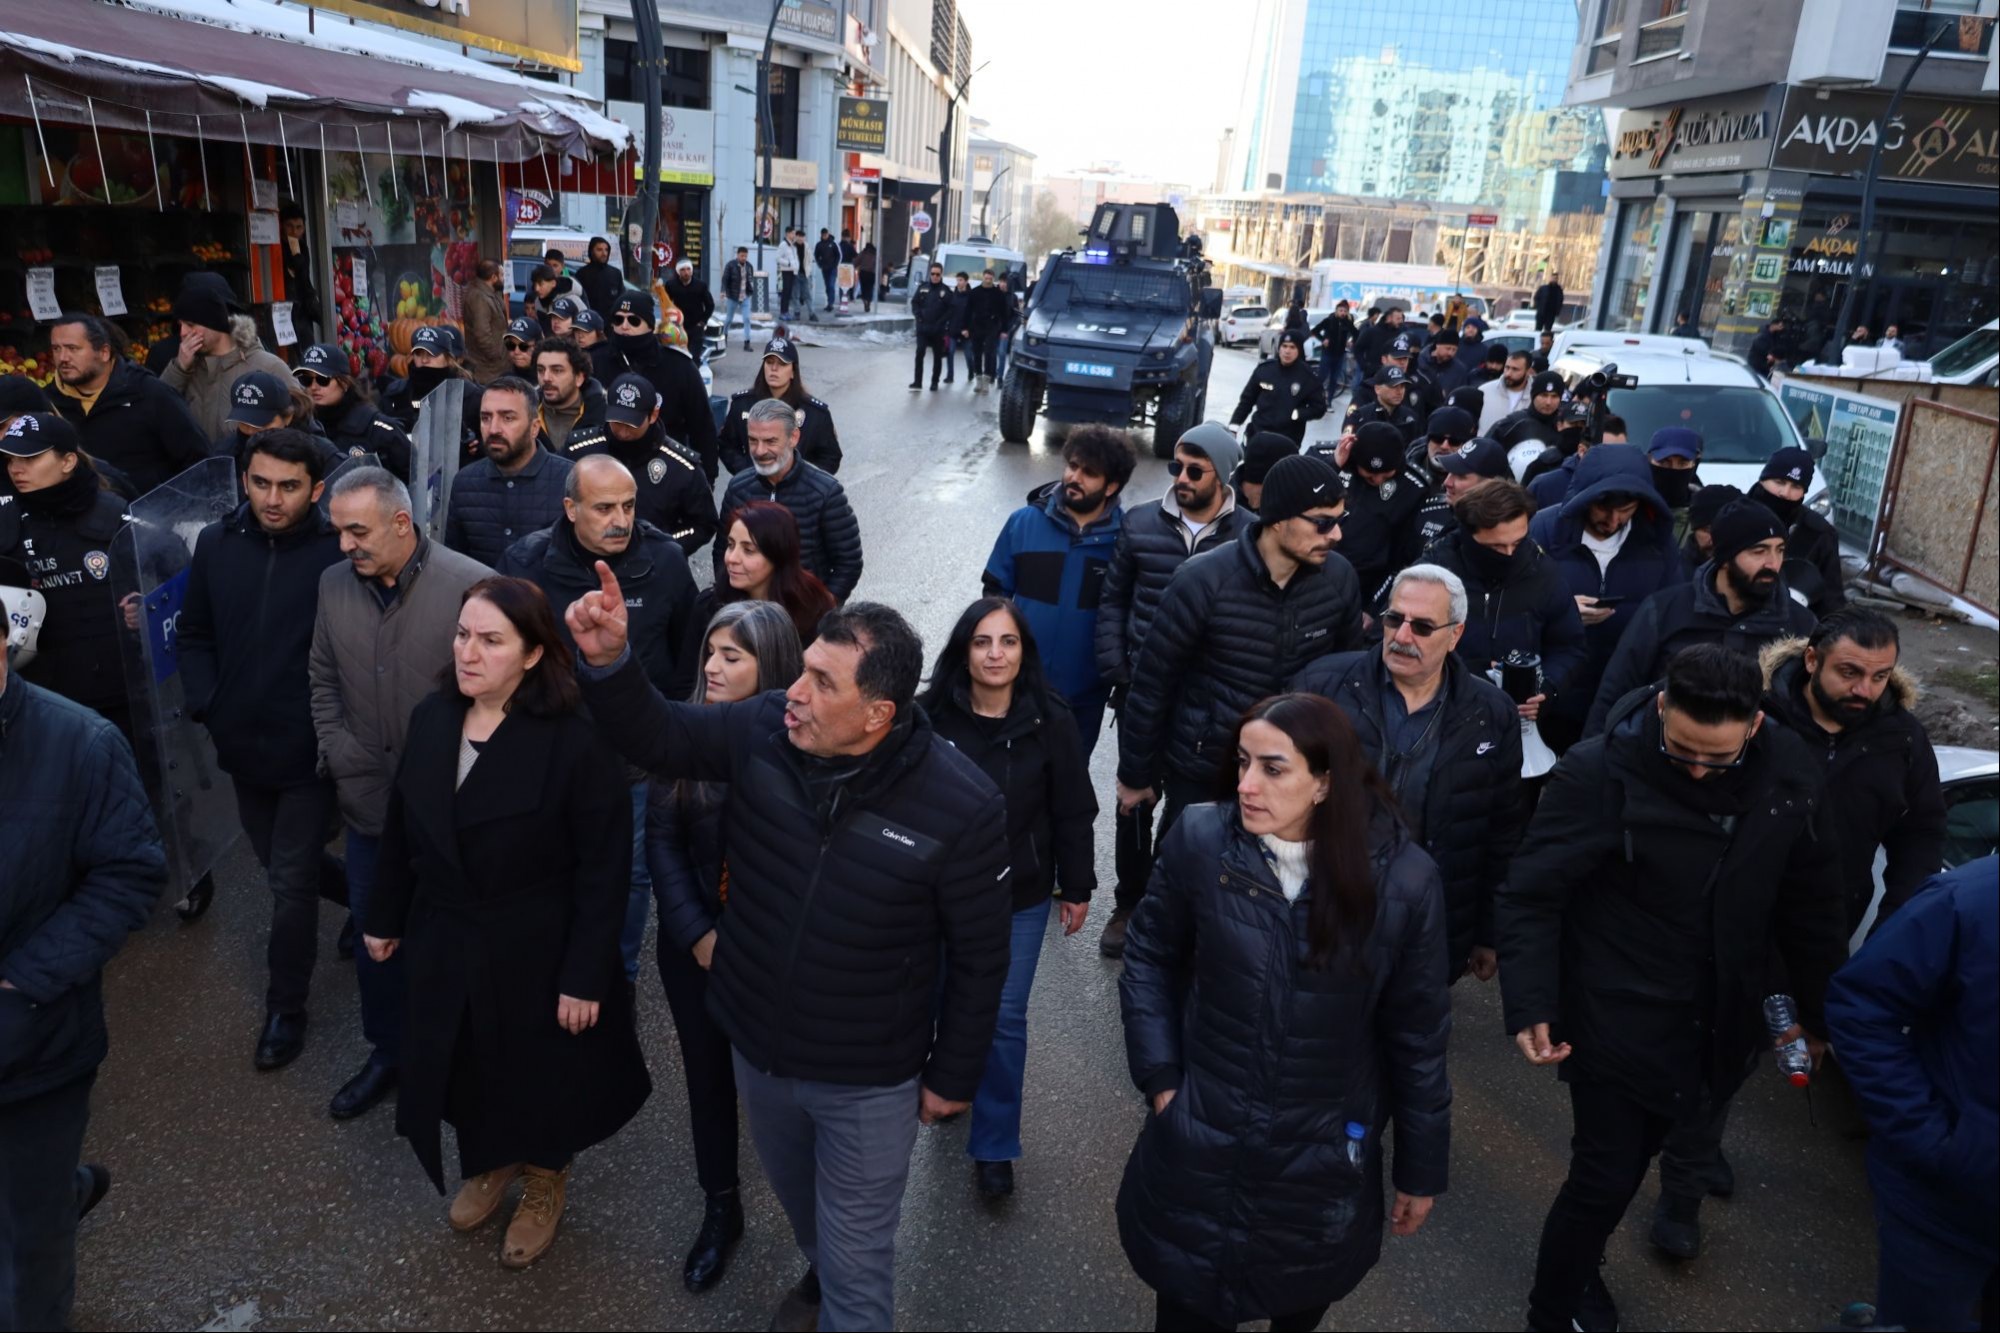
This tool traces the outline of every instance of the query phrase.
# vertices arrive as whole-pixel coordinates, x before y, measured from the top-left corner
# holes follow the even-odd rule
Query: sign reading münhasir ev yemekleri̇
[[[864,96],[842,96],[837,99],[836,150],[886,155],[889,108],[888,99]]]
[[[581,72],[578,32],[578,0],[311,0],[317,7],[415,32],[526,59],[571,72]]]

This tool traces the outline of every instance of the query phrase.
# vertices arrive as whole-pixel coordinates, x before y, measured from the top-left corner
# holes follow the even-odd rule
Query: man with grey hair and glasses
[[[347,827],[346,860],[350,913],[363,921],[377,876],[380,835],[411,712],[450,662],[463,592],[493,570],[426,537],[413,520],[410,492],[384,468],[368,467],[346,472],[332,485],[329,510],[344,560],[328,567],[320,577],[316,621],[308,660],[311,706],[322,771],[335,782],[339,807]],[[334,1096],[328,1111],[337,1120],[353,1119],[378,1104],[397,1083],[405,1004],[401,954],[378,964],[359,948],[355,953],[364,1035],[372,1048],[369,1060]]]
[[[791,512],[798,526],[801,563],[827,586],[837,600],[844,603],[858,584],[864,564],[859,527],[841,484],[830,474],[798,456],[799,420],[795,410],[780,398],[757,401],[744,415],[745,433],[751,466],[736,473],[727,485],[720,508],[723,522],[714,550],[716,585],[727,586],[721,563],[732,513],[748,502],[775,502]]]
[[[1292,690],[1324,695],[1342,708],[1367,754],[1391,784],[1415,836],[1438,864],[1446,895],[1449,975],[1454,979],[1468,971],[1484,982],[1496,974],[1492,905],[1530,814],[1522,769],[1521,727],[1515,705],[1503,690],[1467,668],[1455,652],[1467,612],[1467,592],[1458,575],[1440,566],[1419,563],[1403,569],[1391,582],[1380,648],[1331,655],[1309,664],[1291,681]]]

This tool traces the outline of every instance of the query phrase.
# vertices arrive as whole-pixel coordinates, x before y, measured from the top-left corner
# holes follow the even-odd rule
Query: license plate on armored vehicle
[[[1114,366],[1100,363],[1073,361],[1066,361],[1064,366],[1065,374],[1087,378],[1108,379],[1116,379],[1117,372]]]

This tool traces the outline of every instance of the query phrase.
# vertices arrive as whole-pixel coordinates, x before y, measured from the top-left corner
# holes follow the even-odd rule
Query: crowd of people
[[[805,1262],[773,1328],[891,1328],[898,1221],[918,1128],[966,1113],[973,1186],[990,1201],[1016,1191],[1036,963],[1052,921],[1073,936],[1091,919],[1099,809],[1111,806],[1116,890],[1096,945],[1116,960],[1130,1077],[1147,1113],[1116,1195],[1117,1234],[1165,1329],[1315,1328],[1399,1237],[1421,1229],[1450,1180],[1452,986],[1495,981],[1523,1060],[1559,1071],[1575,1115],[1569,1168],[1540,1235],[1526,1314],[1534,1329],[1617,1329],[1603,1249],[1660,1158],[1650,1241],[1679,1259],[1701,1253],[1701,1201],[1734,1187],[1724,1147],[1731,1098],[1773,1043],[1834,1055],[1868,1118],[1882,1261],[1878,1318],[1909,1327],[1976,1328],[1995,1264],[1995,862],[1942,870],[1946,819],[1935,754],[1912,709],[1895,620],[1844,601],[1837,543],[1809,507],[1812,455],[1782,448],[1749,494],[1700,483],[1701,433],[1670,426],[1641,445],[1586,391],[1482,343],[1477,320],[1288,328],[1225,422],[1201,422],[1175,441],[1164,496],[1130,503],[1139,457],[1127,430],[1084,425],[1066,435],[1060,475],[999,521],[978,587],[934,656],[894,607],[863,598],[863,534],[838,473],[842,442],[781,326],[717,428],[674,330],[705,325],[689,276],[667,286],[685,321],[585,269],[544,280],[486,360],[448,325],[418,331],[410,375],[373,402],[337,347],[310,345],[292,369],[259,348],[211,285],[183,292],[176,357],[158,376],[121,356],[114,330],[88,314],[58,322],[55,393],[0,379],[0,569],[43,599],[32,658],[0,675],[0,825],[17,845],[0,923],[0,1326],[64,1326],[71,1308],[76,1221],[110,1186],[79,1154],[104,1038],[100,972],[168,882],[154,739],[132,719],[123,652],[147,611],[117,597],[102,568],[134,497],[208,459],[228,458],[242,501],[193,540],[176,631],[188,716],[208,734],[271,892],[265,1020],[246,1050],[258,1071],[289,1066],[306,1046],[322,900],[343,905],[362,1008],[358,1066],[327,1107],[350,1121],[395,1095],[395,1123],[462,1232],[509,1213],[498,1260],[525,1268],[556,1242],[576,1156],[618,1133],[654,1090],[633,1018],[648,922],[681,1053],[700,1207],[683,1283],[713,1289],[743,1234],[743,1129]],[[990,384],[1018,307],[998,274],[947,287],[937,265],[915,296],[917,358]],[[420,522],[421,438],[443,430],[463,450],[441,529]],[[1349,351],[1363,374],[1335,439],[1306,443],[1308,423],[1331,413]],[[1088,765],[1115,719],[1115,780],[1100,792]],[[214,889],[182,884],[181,917],[198,921]]]

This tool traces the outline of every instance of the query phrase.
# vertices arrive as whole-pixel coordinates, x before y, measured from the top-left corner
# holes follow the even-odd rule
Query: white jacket
[[[781,274],[798,272],[797,254],[790,243],[780,241],[776,247],[776,271]]]

